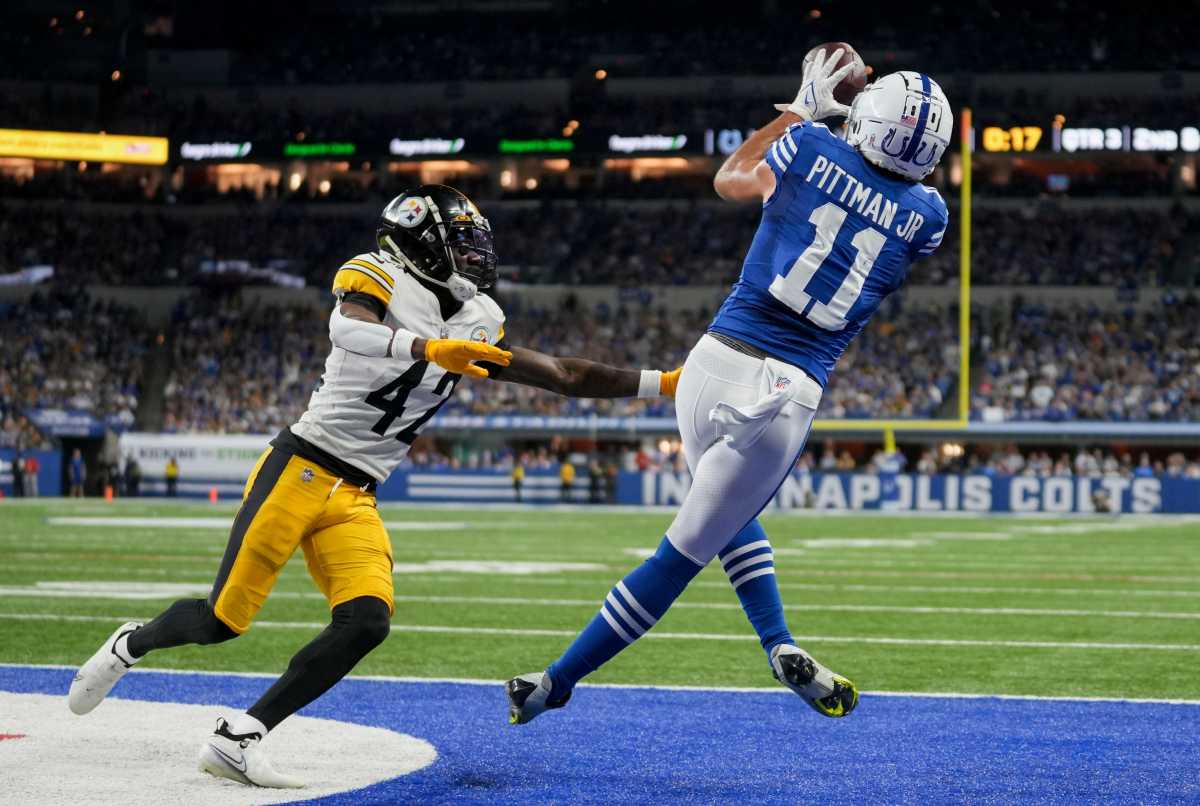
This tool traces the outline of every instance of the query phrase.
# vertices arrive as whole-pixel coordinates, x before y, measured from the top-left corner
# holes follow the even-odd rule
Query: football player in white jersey
[[[293,658],[285,674],[246,712],[219,724],[199,753],[201,770],[247,784],[272,787],[301,786],[297,779],[273,770],[259,743],[278,723],[328,690],[387,636],[393,607],[392,548],[377,509],[374,490],[403,459],[422,428],[446,401],[463,375],[521,383],[576,397],[672,396],[679,373],[619,369],[581,359],[554,357],[506,344],[502,310],[484,291],[494,284],[498,267],[489,223],[469,199],[453,188],[430,184],[399,195],[385,208],[377,232],[378,251],[350,258],[337,273],[332,286],[337,301],[330,317],[331,350],[321,382],[300,421],[276,435],[251,472],[211,594],[207,599],[181,599],[147,624],[132,622],[119,627],[77,673],[67,698],[72,712],[85,715],[98,705],[127,670],[150,651],[188,644],[216,644],[246,632],[287,561],[300,547],[312,578],[330,602],[332,623]]]

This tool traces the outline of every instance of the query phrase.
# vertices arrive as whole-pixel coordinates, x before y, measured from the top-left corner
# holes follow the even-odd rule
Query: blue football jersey
[[[866,162],[859,152],[819,123],[793,124],[770,148],[765,157],[777,179],[776,193],[764,203],[762,218],[743,265],[742,273],[709,328],[756,346],[776,358],[798,366],[823,385],[852,338],[861,331],[886,296],[902,286],[911,263],[939,247],[949,220],[945,203],[936,190],[919,183],[890,178]]]

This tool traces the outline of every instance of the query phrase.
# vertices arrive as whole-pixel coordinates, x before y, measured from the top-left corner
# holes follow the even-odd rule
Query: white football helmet
[[[953,116],[948,100],[939,85],[925,74],[909,71],[887,74],[866,87],[854,100],[847,119],[847,142],[857,148],[867,160],[879,167],[915,181],[921,181],[934,170],[949,145],[953,123]]]

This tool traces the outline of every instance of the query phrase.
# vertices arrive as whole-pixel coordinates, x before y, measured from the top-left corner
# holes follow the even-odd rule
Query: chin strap
[[[447,289],[453,298],[460,302],[467,302],[478,294],[478,287],[471,281],[452,270],[449,279],[444,281],[433,278],[422,271],[400,250],[388,234],[383,238],[392,249],[392,256],[398,260],[410,271],[427,282]]]

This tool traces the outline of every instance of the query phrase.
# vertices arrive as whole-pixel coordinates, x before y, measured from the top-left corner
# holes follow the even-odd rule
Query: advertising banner
[[[259,456],[268,445],[272,435],[201,435],[128,432],[120,436],[119,449],[122,457],[133,456],[140,466],[143,476],[142,493],[151,495],[165,492],[165,471],[167,460],[174,457],[179,467],[178,491],[181,496],[206,497],[214,487],[222,498],[240,497],[245,482]]]
[[[1177,477],[1044,477],[984,475],[941,475],[796,472],[784,481],[767,508],[842,511],[875,510],[908,512],[1019,513],[1054,515],[1076,513],[1200,513],[1200,480]],[[245,481],[272,435],[206,435],[126,433],[119,438],[122,457],[135,456],[145,477],[144,491],[152,494],[163,489],[162,479],[168,458],[174,457],[180,466],[179,494],[205,496],[215,486],[222,497],[240,496]],[[579,467],[575,482],[564,498],[556,468],[527,471],[520,493],[522,502],[588,501],[634,505],[677,506],[688,492],[691,479],[687,472],[626,472],[594,481]],[[380,501],[479,502],[512,502],[518,500],[509,470],[460,470],[416,468],[398,471],[377,489]]]
[[[882,476],[851,473],[795,473],[785,481],[769,506],[777,509],[854,510],[888,510],[914,512],[1023,513],[1057,514],[1107,512],[1138,513],[1200,513],[1200,479],[1143,477],[1129,478],[1115,476],[1098,478],[967,475],[931,475],[900,474],[892,477],[895,486],[886,496]],[[682,501],[691,483],[687,473],[648,473],[640,476],[640,490],[634,492],[627,483],[620,487],[619,502],[652,505],[674,505]]]
[[[158,137],[11,129],[0,129],[0,156],[19,157],[49,160],[84,161],[164,165],[169,159],[168,138]]]

